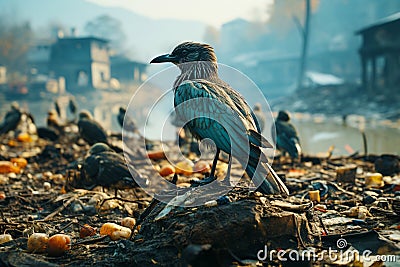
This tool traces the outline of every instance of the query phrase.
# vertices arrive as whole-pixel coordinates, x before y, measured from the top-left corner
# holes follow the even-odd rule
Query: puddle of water
[[[328,151],[330,146],[334,146],[334,155],[348,155],[357,152],[364,153],[362,136],[359,127],[364,128],[367,139],[368,153],[379,154],[388,153],[400,155],[400,129],[382,126],[378,126],[374,123],[370,125],[361,117],[357,117],[357,123],[353,124],[349,121],[349,126],[345,126],[338,120],[321,119],[317,117],[304,116],[309,119],[297,119],[294,115],[293,123],[298,130],[303,151],[312,154]],[[95,115],[95,119],[99,121],[105,128],[116,132],[121,131],[116,118],[119,106],[126,106],[130,98],[130,94],[124,95],[120,93],[108,95],[100,97],[96,95],[97,100],[89,96],[76,98],[80,109],[88,109]],[[44,126],[46,122],[47,111],[51,108],[54,108],[54,101],[56,97],[38,101],[19,101],[20,106],[28,110],[34,115],[37,125]],[[146,128],[146,134],[151,133],[159,133],[164,121],[157,121],[165,118],[164,114],[160,114],[163,116],[154,116],[153,120],[149,122]],[[10,102],[0,98],[1,106],[0,113],[1,119],[9,108]],[[270,139],[270,132],[271,122],[266,127],[263,134]],[[170,136],[162,135],[168,139],[175,138],[175,132],[171,131]],[[67,109],[68,102],[67,98],[62,101],[62,106]],[[149,134],[149,138],[158,138],[159,134],[153,137]],[[141,119],[139,118],[137,123],[141,124]]]

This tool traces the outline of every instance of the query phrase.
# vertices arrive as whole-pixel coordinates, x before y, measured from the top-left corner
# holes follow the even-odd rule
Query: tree
[[[293,22],[296,23],[301,36],[302,44],[301,52],[301,56],[299,64],[298,84],[298,88],[300,88],[303,80],[306,69],[306,65],[308,45],[311,13],[316,11],[319,5],[320,0],[280,0],[274,2],[270,21],[273,26],[277,26],[285,32],[288,33],[288,29],[291,29],[293,26]]]
[[[305,20],[304,25],[301,32],[302,34],[302,39],[303,43],[302,44],[302,48],[300,62],[299,75],[297,87],[301,88],[305,73],[306,69],[307,52],[308,48],[309,34],[310,29],[309,24],[310,24],[311,8],[311,4],[310,0],[303,0],[306,2],[306,6],[305,15],[304,14]]]
[[[27,52],[33,37],[33,33],[29,22],[14,23],[6,17],[0,15],[0,63],[6,66],[10,75],[14,72],[18,72],[21,74],[25,73],[27,64]]]
[[[122,29],[122,25],[120,21],[108,15],[104,14],[99,16],[92,20],[87,22],[83,30],[88,34],[101,38],[108,39],[112,48],[119,51],[123,50],[125,39],[126,41],[126,36]]]
[[[219,30],[216,27],[209,25],[205,28],[204,38],[203,36],[205,42],[212,44],[213,46],[217,46],[219,44],[220,38],[220,34]]]
[[[304,18],[304,13],[306,12],[307,6],[306,1],[296,0],[275,0],[273,5],[268,8],[271,14],[269,22],[272,27],[278,27],[282,32],[286,32],[293,27],[293,18],[300,18]],[[319,5],[320,0],[310,0],[310,12],[315,12]],[[301,19],[299,19],[301,23]]]

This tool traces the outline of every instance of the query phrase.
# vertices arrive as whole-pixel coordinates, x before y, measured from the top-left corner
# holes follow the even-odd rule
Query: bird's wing
[[[88,177],[92,178],[97,176],[97,175],[99,171],[99,162],[94,154],[90,156],[86,157],[83,166],[83,168]]]
[[[204,80],[195,80],[191,81],[186,81],[176,88],[175,95],[175,104],[177,115],[185,121],[189,122],[189,128],[194,135],[203,138],[209,138],[216,142],[217,147],[230,154],[230,136],[235,137],[240,137],[245,138],[249,136],[249,130],[255,130],[253,126],[242,114],[237,108],[235,104],[224,89],[217,85]],[[180,104],[184,105],[181,109]]]
[[[18,111],[13,111],[8,113],[7,113],[4,119],[4,120],[0,126],[0,134],[3,134],[16,129],[20,121],[22,113]]]
[[[127,177],[131,177],[131,174],[123,158],[118,154],[114,152],[103,152],[96,155],[96,159],[99,163],[99,171],[97,177],[97,183],[101,185],[108,186],[118,183],[121,178]]]
[[[107,143],[107,135],[105,131],[100,124],[99,124],[95,121],[87,119],[81,119],[78,121],[78,125],[79,131],[83,139],[85,139],[89,144],[93,144],[99,142]]]
[[[246,119],[254,126],[257,131],[257,132],[261,132],[260,124],[257,118],[257,117],[251,109],[248,104],[245,100],[242,95],[241,95],[236,91],[227,86],[228,90],[227,89],[228,94],[234,103],[237,108]]]
[[[289,138],[292,138],[299,139],[297,133],[296,129],[294,127],[290,122],[286,122],[277,120],[275,123],[276,127],[276,134],[279,135],[283,133]]]
[[[197,101],[194,104],[189,118],[194,118],[195,114],[197,115],[202,112],[198,109],[203,109],[208,112],[214,114],[222,122],[226,121],[230,126],[232,123],[232,118],[236,117],[236,124],[232,125],[238,127],[233,130],[244,130],[251,143],[257,146],[271,148],[272,146],[268,140],[260,134],[257,119],[246,102],[240,94],[234,90],[227,84],[223,82],[219,83],[215,83],[201,79],[196,79],[191,81],[187,81],[178,86],[175,93],[175,106],[184,102],[190,99],[199,98],[214,100],[216,101]],[[203,102],[204,108],[200,107]]]

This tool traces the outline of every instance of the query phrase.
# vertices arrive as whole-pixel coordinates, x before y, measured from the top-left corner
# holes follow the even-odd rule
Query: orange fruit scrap
[[[48,240],[48,254],[51,256],[59,256],[63,255],[66,251],[70,249],[71,240],[69,236],[64,234],[58,234],[51,236]]]
[[[27,133],[22,133],[17,136],[17,140],[20,142],[32,142],[33,140],[31,136]]]
[[[84,238],[90,236],[94,236],[96,233],[97,229],[89,225],[90,224],[85,224],[80,230],[80,235],[79,233],[80,238]]]
[[[11,172],[15,173],[19,173],[20,172],[20,168],[19,167],[14,165],[11,161],[0,161],[0,173],[11,173]]]
[[[115,241],[115,240],[123,239],[127,239],[130,237],[131,233],[131,229],[128,228],[114,223],[104,223],[100,229],[100,235],[106,235],[110,236],[111,239]]]
[[[190,176],[193,172],[193,163],[189,161],[180,161],[182,162],[178,162],[175,167],[175,172],[178,174],[182,174],[186,176]]]
[[[15,165],[21,168],[25,168],[26,167],[28,163],[26,159],[24,158],[11,158],[11,160],[10,161]]]
[[[175,168],[173,166],[169,165],[166,165],[164,166],[160,169],[159,174],[164,177],[175,173]]]
[[[161,151],[156,151],[148,152],[148,155],[149,159],[157,160],[158,159],[163,159],[165,158],[165,154],[163,150],[159,150]]]
[[[211,168],[209,163],[205,161],[201,160],[199,161],[194,165],[193,170],[194,172],[199,173],[207,173],[211,171]]]

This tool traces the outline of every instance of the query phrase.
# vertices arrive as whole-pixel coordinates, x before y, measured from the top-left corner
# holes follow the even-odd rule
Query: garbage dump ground
[[[139,189],[118,190],[119,199],[102,201],[114,196],[114,191],[97,187],[92,190],[70,188],[67,182],[80,172],[77,162],[86,155],[89,146],[78,139],[77,134],[71,131],[56,142],[24,136],[16,138],[9,136],[2,140],[0,152],[0,221],[0,266],[123,266],[301,266],[396,266],[400,261],[400,192],[399,157],[394,155],[356,155],[333,158],[328,154],[324,157],[303,155],[301,162],[293,162],[288,157],[278,156],[274,161],[273,167],[284,180],[291,193],[289,197],[271,196],[248,190],[249,180],[245,176],[227,195],[197,207],[172,206],[154,199]],[[172,180],[177,171],[177,184],[183,188],[181,192],[163,192],[166,198],[184,203],[191,198],[202,198],[208,193],[193,195],[188,189],[192,180],[202,178],[206,173],[195,173],[192,167],[180,171],[174,170],[163,178],[157,178],[161,184]],[[43,233],[50,238],[56,234],[67,234],[71,241],[56,257],[46,247],[42,252],[28,247],[28,239],[35,233]],[[131,163],[146,177],[160,177],[158,173],[168,164],[159,151],[160,144],[152,143],[152,166],[133,158]],[[118,237],[103,229],[105,223],[121,224],[122,219],[127,217],[134,218],[137,225],[129,225],[132,240],[120,231]],[[227,164],[220,160],[217,169],[218,177],[224,177]],[[233,179],[241,178],[242,172],[239,165],[234,164],[232,175]],[[178,147],[174,143],[164,144],[177,152]],[[139,149],[133,152],[141,155],[146,152]],[[214,185],[224,187],[224,183],[220,181]],[[195,155],[191,155],[194,164],[198,159]],[[115,137],[115,144],[121,141]]]

